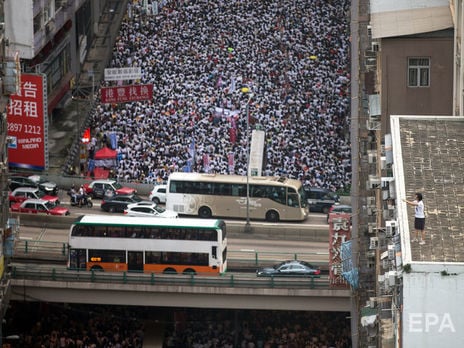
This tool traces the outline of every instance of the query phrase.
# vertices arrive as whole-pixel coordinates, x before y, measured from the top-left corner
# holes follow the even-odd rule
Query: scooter
[[[71,192],[69,190],[67,194],[71,197],[70,203],[71,201],[71,206],[81,206],[79,207],[85,206],[89,208],[92,208],[93,206],[92,198],[88,195],[84,194],[81,198],[80,201],[80,205],[79,202],[78,195],[74,194],[74,196]]]

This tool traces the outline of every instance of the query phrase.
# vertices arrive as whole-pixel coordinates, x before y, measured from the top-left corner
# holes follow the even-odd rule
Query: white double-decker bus
[[[75,220],[69,231],[69,252],[68,269],[119,272],[127,271],[151,273],[212,274],[219,274],[225,272],[227,267],[227,247],[226,226],[223,220],[203,220],[188,218],[175,219],[161,218],[94,215],[84,215]]]
[[[205,218],[217,217],[226,218],[246,218],[248,209],[248,218],[266,220],[271,222],[284,221],[304,221],[308,215],[308,209],[301,181],[282,177],[249,176],[247,181],[247,176],[175,172],[169,175],[166,199],[166,208],[176,211],[181,215],[193,215]],[[249,187],[249,193],[247,197],[247,183]]]

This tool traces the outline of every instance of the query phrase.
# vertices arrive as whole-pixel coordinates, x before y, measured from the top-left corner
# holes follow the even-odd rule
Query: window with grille
[[[430,58],[422,57],[416,57],[414,58],[408,58],[408,87],[429,87],[430,83]]]

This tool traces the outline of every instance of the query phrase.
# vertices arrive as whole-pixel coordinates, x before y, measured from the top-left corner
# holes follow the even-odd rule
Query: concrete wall
[[[428,37],[406,37],[383,39],[381,43],[381,58],[382,126],[386,133],[390,132],[389,115],[452,115],[453,99],[453,40],[452,31],[444,33],[440,36]],[[408,87],[408,57],[430,57],[430,87]]]
[[[403,342],[403,347],[419,347],[423,348],[442,347],[462,347],[464,320],[462,313],[462,305],[464,301],[464,275],[461,269],[460,273],[425,272],[421,273],[415,272],[408,274],[403,274]],[[412,266],[414,271],[414,263]]]

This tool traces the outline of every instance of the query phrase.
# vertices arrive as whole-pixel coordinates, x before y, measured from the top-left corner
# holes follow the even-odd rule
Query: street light
[[[244,87],[240,90],[245,94],[249,93],[249,97],[246,103],[246,150],[247,154],[246,159],[247,163],[246,168],[246,220],[244,232],[247,233],[252,233],[250,222],[249,210],[250,196],[249,173],[250,151],[249,118],[249,106],[251,99],[253,95],[248,87]]]

